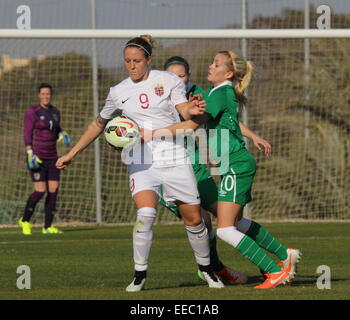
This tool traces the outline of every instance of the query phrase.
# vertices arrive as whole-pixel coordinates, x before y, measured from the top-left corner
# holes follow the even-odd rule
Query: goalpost
[[[255,65],[257,72],[249,91],[248,119],[249,127],[271,143],[273,147],[273,158],[265,159],[250,142],[249,148],[257,160],[258,169],[253,188],[253,200],[250,214],[256,219],[280,220],[321,219],[342,220],[350,218],[349,174],[350,170],[349,116],[348,85],[350,41],[350,29],[243,29],[189,30],[127,30],[75,29],[71,30],[35,29],[30,30],[2,29],[0,35],[2,54],[0,62],[0,150],[7,150],[0,157],[0,223],[14,223],[22,213],[25,201],[32,187],[25,168],[22,135],[22,120],[25,110],[37,102],[36,87],[39,82],[48,82],[52,84],[56,93],[52,103],[60,109],[62,116],[62,127],[70,133],[74,144],[86,126],[103,106],[109,87],[125,78],[121,55],[125,40],[143,34],[151,34],[159,43],[154,55],[153,68],[161,68],[166,59],[172,55],[183,55],[191,64],[193,82],[207,88],[206,73],[213,54],[218,50],[229,49],[242,53],[240,39],[246,39],[247,56]],[[102,139],[96,148],[101,148],[100,154],[90,147],[82,153],[74,164],[63,172],[56,217],[63,222],[81,221],[87,222],[128,223],[133,221],[135,209],[130,196],[125,166],[120,162],[120,154],[109,148]],[[308,68],[308,100],[304,96],[304,38],[310,39],[310,64]],[[161,208],[158,222],[173,222],[178,220]],[[308,140],[303,136],[306,126],[308,130]],[[59,146],[60,155],[68,150]],[[91,39],[95,39],[96,46],[93,51]],[[307,121],[304,116],[306,110],[309,115]],[[39,214],[33,218],[41,219]]]

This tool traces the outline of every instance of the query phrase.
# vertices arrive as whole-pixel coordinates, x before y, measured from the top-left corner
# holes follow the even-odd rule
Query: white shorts
[[[188,164],[170,167],[155,168],[150,165],[143,164],[137,165],[133,164],[128,167],[129,171],[129,184],[132,195],[133,196],[140,191],[149,190],[155,191],[160,197],[160,189],[162,185],[163,199],[168,203],[172,203],[177,200],[190,205],[200,204],[199,194],[197,188],[197,184],[193,170],[192,165]]]

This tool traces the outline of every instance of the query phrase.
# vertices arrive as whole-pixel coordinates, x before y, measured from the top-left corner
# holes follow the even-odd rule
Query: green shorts
[[[204,164],[193,164],[194,173],[196,178],[198,191],[200,196],[200,202],[201,207],[207,210],[209,209],[211,205],[218,201],[218,189],[216,184],[214,180],[211,176],[209,171]],[[179,218],[181,218],[181,216],[178,208],[175,204],[171,203],[172,204],[167,204],[161,196],[159,203],[170,210],[174,214]]]
[[[251,193],[252,186],[256,169],[256,162],[253,156],[245,149],[235,152],[230,159],[230,165],[229,170],[226,175],[221,176],[221,182],[218,193],[218,201],[227,202],[233,202],[239,204],[243,206],[248,203],[252,200]]]
[[[206,168],[205,164],[193,164],[194,173],[196,178],[198,191],[200,196],[201,207],[207,210],[209,209],[211,205],[218,201],[218,189],[216,183],[211,175],[209,170]]]

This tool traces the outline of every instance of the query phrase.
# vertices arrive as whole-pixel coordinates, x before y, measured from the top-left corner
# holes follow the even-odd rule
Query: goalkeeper
[[[29,197],[26,203],[23,216],[18,222],[24,235],[31,235],[31,227],[30,220],[37,204],[44,196],[47,193],[45,201],[45,217],[44,226],[42,229],[42,234],[55,234],[62,233],[60,230],[52,225],[55,213],[57,197],[60,180],[60,172],[55,165],[58,157],[57,152],[57,142],[62,142],[69,147],[71,143],[70,136],[60,128],[60,111],[51,104],[52,92],[51,84],[43,83],[38,86],[39,103],[29,108],[24,115],[24,140],[26,151],[26,161],[33,184],[34,190]]]

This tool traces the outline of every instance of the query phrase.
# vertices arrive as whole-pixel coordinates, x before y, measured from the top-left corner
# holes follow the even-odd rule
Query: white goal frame
[[[0,29],[0,39],[91,39],[93,48],[92,66],[93,70],[94,106],[94,114],[97,115],[98,107],[97,86],[98,88],[97,77],[96,44],[93,42],[97,39],[126,39],[135,37],[141,34],[149,34],[158,39],[243,39],[242,42],[246,39],[304,39],[306,42],[308,39],[335,38],[350,38],[350,29],[339,28],[337,29],[201,29],[102,29],[4,29]],[[101,190],[100,167],[99,160],[95,160],[96,196],[96,223],[102,223],[101,200]],[[96,159],[99,159],[99,146],[98,141],[95,141],[95,147]],[[306,60],[309,54],[305,53]],[[304,51],[307,52],[307,46]]]

